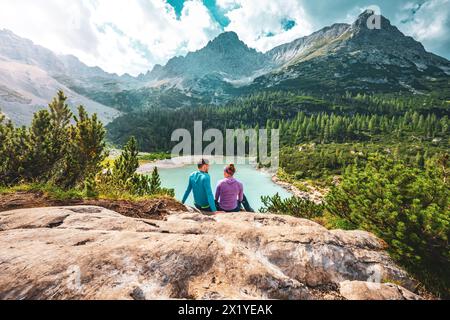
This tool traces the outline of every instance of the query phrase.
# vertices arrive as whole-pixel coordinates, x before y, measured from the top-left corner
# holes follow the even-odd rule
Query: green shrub
[[[299,198],[295,196],[287,199],[283,199],[277,194],[272,197],[267,196],[261,198],[264,206],[260,211],[264,213],[271,212],[269,213],[277,214],[290,215],[296,217],[308,219],[313,219],[318,218],[323,216],[324,206],[305,199]]]
[[[111,194],[111,190],[113,190],[117,193],[125,193],[133,196],[140,197],[158,195],[174,196],[174,190],[161,188],[161,182],[157,168],[155,168],[151,177],[136,173],[139,166],[137,142],[135,138],[131,136],[122,153],[114,162],[111,169],[107,169],[107,172],[99,174],[99,184],[98,188],[105,194]]]
[[[155,167],[152,174],[150,181],[150,192],[154,194],[160,192],[161,188],[161,182],[159,174],[158,169],[159,168]]]
[[[151,177],[135,173],[139,166],[137,141],[133,137],[128,143],[120,157],[114,161],[112,167],[103,172],[102,164],[107,156],[105,149],[105,129],[95,114],[90,117],[82,105],[78,107],[78,116],[73,116],[66,102],[67,98],[61,90],[49,105],[47,109],[35,113],[31,126],[17,128],[0,113],[0,183],[2,192],[8,192],[16,186],[30,186],[31,191],[45,192],[51,194],[53,198],[62,200],[69,199],[94,198],[104,197],[117,199],[126,198],[147,197],[157,195],[165,195],[174,196],[174,190],[161,188],[160,178],[156,169]]]
[[[327,210],[332,214],[349,222],[351,228],[367,230],[374,233],[388,243],[391,256],[430,288],[448,297],[450,285],[450,252],[448,244],[450,229],[450,190],[448,178],[448,155],[427,162],[425,170],[409,167],[403,162],[392,157],[376,154],[369,157],[367,164],[363,168],[355,165],[348,167],[342,181],[339,186],[333,187],[326,200],[327,204]]]
[[[97,199],[99,196],[99,192],[97,186],[96,180],[92,177],[85,180],[84,194],[86,195],[84,196],[90,199]]]
[[[171,159],[172,156],[170,154],[166,153],[151,153],[147,154],[139,155],[139,160],[142,161],[147,161],[152,162],[156,160],[164,160]]]
[[[86,177],[96,175],[100,169],[100,164],[106,156],[104,139],[105,135],[105,129],[95,114],[90,118],[84,108],[80,105],[78,116],[73,116],[66,102],[67,98],[61,90],[49,105],[47,110],[42,110],[34,114],[33,122],[29,128],[22,127],[16,128],[10,121],[5,122],[4,116],[0,114],[0,180],[3,185],[10,186],[22,183],[48,183],[64,189],[70,189],[83,185]],[[75,123],[71,124],[72,116]]]

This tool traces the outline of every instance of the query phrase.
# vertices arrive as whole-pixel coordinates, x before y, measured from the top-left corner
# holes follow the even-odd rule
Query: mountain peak
[[[370,9],[367,9],[365,10],[359,15],[358,20],[361,19],[366,19],[371,16],[376,15],[376,12],[374,10]]]
[[[213,40],[214,41],[227,40],[236,41],[240,41],[240,40],[236,32],[232,31],[227,31],[222,33]]]
[[[232,31],[228,32],[225,32],[219,35],[214,39],[208,43],[207,48],[209,48],[215,50],[221,50],[225,48],[231,49],[236,48],[243,48],[248,49],[247,45],[242,41],[241,41],[236,33]]]
[[[388,31],[391,30],[398,30],[397,28],[393,27],[388,19],[382,15],[377,13],[373,10],[367,9],[359,15],[356,21],[352,25],[353,29],[356,29],[361,31],[370,30],[378,30],[383,29]]]
[[[375,45],[379,48],[390,48],[389,50],[396,48],[407,48],[410,50],[416,50],[421,52],[425,51],[423,45],[412,38],[406,36],[385,17],[369,9],[361,13],[356,21],[351,25],[352,38],[352,42],[362,45]]]
[[[172,59],[163,67],[157,66],[146,78],[151,80],[168,79],[183,79],[183,83],[191,86],[192,80],[200,79],[211,76],[222,79],[234,80],[252,76],[256,72],[264,68],[269,59],[263,54],[249,47],[241,40],[235,32],[224,32],[211,41],[203,48],[197,51],[188,53],[185,57],[177,57]]]

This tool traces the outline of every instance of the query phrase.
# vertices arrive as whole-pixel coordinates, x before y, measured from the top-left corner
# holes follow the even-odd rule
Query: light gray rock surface
[[[198,213],[174,213],[164,221],[133,219],[102,208],[85,206],[18,210],[0,213],[0,299],[159,299],[163,298],[216,299],[415,299],[419,297],[397,285],[383,284],[380,291],[366,281],[392,281],[414,291],[415,283],[405,272],[394,264],[386,253],[384,243],[365,231],[330,231],[311,221],[284,216],[242,213],[205,216]]]

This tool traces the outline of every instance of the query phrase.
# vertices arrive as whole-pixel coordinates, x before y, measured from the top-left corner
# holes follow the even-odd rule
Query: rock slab
[[[403,270],[394,264],[385,251],[385,244],[370,233],[359,231],[330,231],[311,221],[285,216],[241,213],[207,216],[194,212],[177,212],[167,217],[165,221],[134,219],[100,207],[78,206],[16,210],[0,213],[0,299],[218,299],[421,299],[413,292],[417,284]]]

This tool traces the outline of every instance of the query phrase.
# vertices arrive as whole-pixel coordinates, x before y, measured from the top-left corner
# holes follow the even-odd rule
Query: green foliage
[[[448,91],[445,96],[437,96],[433,94],[427,95],[398,95],[398,93],[390,94],[367,94],[365,93],[351,94],[347,92],[345,95],[333,97],[333,103],[345,106],[345,109],[358,113],[367,114],[390,115],[400,115],[412,110],[424,114],[448,115],[448,105],[446,96],[448,96]]]
[[[81,200],[87,197],[86,196],[83,191],[77,188],[65,189],[61,188],[50,183],[44,184],[32,184],[30,190],[34,192],[41,192],[53,199],[61,201],[72,200]]]
[[[148,153],[150,154],[145,154],[139,155],[139,161],[140,161],[147,162],[145,161],[152,162],[158,160],[164,160],[171,159],[172,156],[168,153]]]
[[[281,129],[281,146],[294,146],[301,143],[333,143],[393,140],[400,141],[413,138],[421,142],[430,142],[434,139],[448,139],[449,129],[448,104],[437,99],[406,96],[402,97],[355,95],[315,97],[283,92],[264,92],[239,99],[224,106],[201,106],[177,108],[153,108],[143,111],[126,114],[109,124],[109,140],[122,146],[130,136],[135,136],[142,150],[150,152],[169,152],[175,144],[170,139],[172,132],[180,127],[190,130],[192,135],[194,121],[202,121],[204,130],[215,128],[225,133],[225,129],[252,128],[266,128]]]
[[[49,109],[40,111],[35,114],[31,125],[28,129],[24,127],[20,128],[14,127],[11,122],[5,122],[4,117],[0,118],[0,138],[1,142],[0,155],[1,162],[0,173],[1,183],[5,185],[14,185],[22,182],[31,183],[44,183],[51,182],[56,186],[68,189],[82,184],[86,177],[96,175],[100,169],[100,164],[105,157],[105,145],[104,141],[105,131],[102,124],[98,120],[96,115],[89,117],[83,107],[79,107],[79,117],[74,117],[75,125],[70,123],[72,116],[69,106],[65,103],[67,99],[61,90],[49,105]]]
[[[179,128],[193,129],[194,121],[203,121],[204,129],[215,128],[221,130],[245,127],[266,126],[268,120],[293,119],[300,111],[331,111],[329,103],[316,98],[287,93],[262,93],[243,98],[224,106],[195,106],[172,109],[168,108],[153,108],[143,111],[126,114],[112,122],[108,127],[108,137],[114,144],[124,145],[130,136],[135,136],[142,150],[149,152],[169,152],[174,145],[170,140],[173,131]]]
[[[155,190],[152,190],[151,185],[151,179],[149,176],[137,174],[134,174],[126,183],[126,188],[128,192],[134,195],[143,197],[141,196],[156,194],[156,192],[152,192]]]
[[[135,173],[139,166],[138,153],[139,155],[136,138],[131,137],[124,149],[121,155],[115,161],[113,167],[113,173],[117,182],[125,183],[135,175]]]
[[[151,193],[158,193],[161,189],[161,182],[159,174],[158,169],[159,168],[155,167],[152,173],[151,179],[150,182],[150,189]]]
[[[107,170],[106,174],[99,175],[100,183],[99,188],[103,190],[103,193],[108,193],[108,190],[114,190],[114,192],[121,192],[140,197],[155,195],[157,194],[162,195],[174,196],[174,190],[161,188],[161,184],[157,168],[153,172],[152,177],[135,173],[139,166],[138,154],[139,153],[136,140],[133,136],[128,142],[122,153],[114,162],[112,168]]]
[[[338,143],[354,141],[375,141],[387,135],[391,135],[397,139],[401,139],[413,135],[420,141],[430,141],[435,138],[443,138],[449,136],[449,121],[447,116],[440,118],[433,114],[425,116],[421,115],[417,112],[407,112],[401,116],[358,115],[344,116],[333,114],[320,113],[315,115],[309,116],[304,113],[299,113],[295,119],[288,121],[282,120],[275,123],[275,127],[281,129],[281,145],[294,145],[307,142],[326,143],[334,142]]]
[[[62,201],[69,200],[80,200],[85,198],[84,191],[77,189],[63,189],[49,183],[27,183],[10,186],[6,186],[0,187],[0,194],[11,194],[19,192],[28,192],[42,194],[49,197],[54,200]]]
[[[389,244],[389,249],[392,256],[431,288],[441,292],[448,297],[450,285],[449,273],[450,267],[450,253],[448,243],[450,232],[450,189],[448,181],[448,155],[428,161],[424,170],[408,166],[403,161],[397,160],[392,157],[377,154],[370,156],[365,166],[352,165],[348,167],[340,185],[333,188],[327,197],[327,210],[332,214],[349,222],[352,228],[362,229],[375,233]]]
[[[103,172],[102,164],[107,156],[105,149],[105,129],[95,114],[90,117],[83,106],[78,107],[78,116],[72,116],[64,94],[61,90],[49,105],[49,109],[40,111],[35,114],[31,126],[27,128],[16,128],[10,121],[6,121],[4,115],[0,114],[0,184],[6,187],[16,186],[22,184],[39,186],[40,190],[49,190],[54,196],[68,199],[74,197],[96,198],[104,196],[117,198],[126,197],[141,197],[152,196],[157,194],[174,196],[174,191],[162,188],[157,170],[152,177],[137,174],[136,171],[139,166],[137,140],[131,138],[120,157],[114,161],[113,167]]]
[[[11,121],[5,121],[4,117],[2,117],[0,123],[0,138],[1,142],[0,149],[0,184],[19,183],[22,176],[25,172],[24,168],[29,152],[29,137],[25,128],[15,128]]]
[[[101,169],[101,164],[106,157],[104,137],[105,137],[105,130],[102,124],[97,118],[95,114],[90,118],[82,105],[78,108],[79,116],[75,118],[75,126],[71,126],[69,132],[69,139],[67,143],[67,152],[63,166],[57,179],[57,184],[66,187],[73,187],[80,184],[88,178],[96,175]]]
[[[94,178],[90,177],[91,178],[87,178],[84,183],[85,184],[84,189],[84,193],[85,197],[91,199],[98,198],[100,194],[98,191],[97,184],[96,180]]]
[[[54,163],[53,153],[54,145],[52,138],[51,114],[46,110],[41,110],[35,114],[30,130],[30,149],[29,160],[27,164],[28,170],[27,174],[30,178],[35,177],[44,180],[49,178],[48,175],[49,175]]]
[[[283,199],[277,194],[272,197],[261,197],[264,206],[261,210],[261,212],[265,213],[269,212],[275,214],[289,215],[301,218],[308,219],[313,219],[322,217],[324,210],[324,206],[320,204],[317,204],[309,200],[300,198],[295,196],[287,199]]]
[[[346,167],[354,164],[363,165],[367,162],[368,156],[372,153],[378,153],[388,155],[392,155],[408,164],[417,168],[423,168],[426,160],[443,151],[448,149],[445,142],[437,143],[405,140],[401,142],[384,141],[357,143],[304,144],[294,147],[285,147],[280,150],[280,165],[288,177],[280,177],[286,180],[308,180],[321,181],[330,184],[335,176],[343,175]]]
[[[57,95],[49,105],[50,130],[50,134],[48,137],[52,145],[48,158],[50,163],[54,165],[59,165],[60,163],[67,154],[68,144],[67,142],[69,134],[71,128],[70,121],[72,117],[72,113],[66,102],[67,98],[62,91],[58,91]]]

